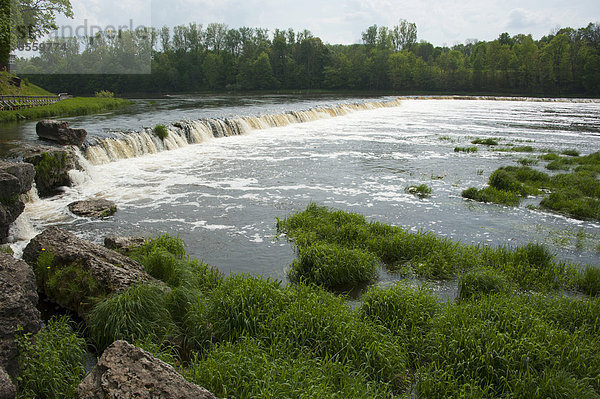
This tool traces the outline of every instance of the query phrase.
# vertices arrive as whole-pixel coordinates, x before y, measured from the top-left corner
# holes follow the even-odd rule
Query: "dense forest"
[[[564,28],[536,40],[530,35],[501,33],[497,39],[490,41],[471,40],[451,47],[437,47],[425,41],[418,42],[416,25],[403,20],[393,28],[373,25],[362,33],[362,43],[349,45],[326,44],[308,31],[276,30],[270,34],[267,29],[249,28],[230,29],[224,24],[211,23],[205,26],[194,24],[150,30],[148,46],[132,44],[132,40],[72,39],[70,45],[41,52],[41,56],[28,60],[21,60],[21,71],[33,82],[55,92],[66,91],[77,94],[91,93],[101,90],[110,90],[119,93],[164,93],[205,91],[280,90],[334,90],[414,92],[491,93],[534,95],[600,95],[600,25],[592,23],[582,29]],[[98,68],[104,54],[125,53],[144,47],[151,56],[151,74],[141,75],[116,74],[112,75],[69,74],[49,75],[59,59],[63,65],[89,64]]]

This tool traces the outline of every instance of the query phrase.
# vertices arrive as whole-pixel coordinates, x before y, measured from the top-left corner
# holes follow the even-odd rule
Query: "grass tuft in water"
[[[475,269],[467,272],[460,277],[459,284],[458,298],[462,301],[477,297],[481,295],[498,294],[503,294],[511,292],[511,288],[507,278],[503,274],[487,269]]]
[[[473,144],[478,144],[490,146],[494,146],[498,145],[498,143],[497,139],[489,138],[486,139],[478,138],[470,142]]]
[[[458,152],[473,153],[478,151],[478,148],[476,147],[455,147],[454,150],[454,152]]]
[[[412,185],[405,188],[405,192],[418,196],[420,198],[424,198],[430,196],[432,192],[431,188],[425,184],[420,184],[422,185]]]
[[[579,272],[577,278],[575,285],[578,290],[588,295],[596,296],[600,294],[600,268],[592,266],[587,266],[584,270]]]

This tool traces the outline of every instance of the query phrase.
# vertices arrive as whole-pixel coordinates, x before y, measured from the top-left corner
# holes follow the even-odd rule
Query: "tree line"
[[[164,93],[206,91],[283,90],[336,90],[414,92],[495,93],[533,95],[600,95],[600,25],[596,23],[577,29],[563,28],[536,40],[530,35],[501,33],[497,39],[489,41],[470,40],[463,44],[440,47],[424,41],[417,41],[417,26],[404,20],[392,28],[374,25],[362,32],[362,43],[349,45],[327,44],[307,30],[299,32],[277,29],[270,33],[267,29],[246,27],[231,29],[222,23],[178,25],[173,28],[152,29],[149,35],[151,54],[151,74],[143,75],[116,74],[112,75],[49,75],[44,72],[52,67],[50,61],[60,59],[66,66],[95,60],[100,63],[101,55],[116,50],[110,46],[124,46],[117,40],[83,40],[79,43],[72,43],[65,54],[53,52],[28,60],[21,60],[23,69],[31,81],[53,91],[68,91],[75,94],[92,93],[103,89],[121,93]],[[74,46],[79,46],[83,51],[73,51]],[[129,51],[137,51],[134,46]]]

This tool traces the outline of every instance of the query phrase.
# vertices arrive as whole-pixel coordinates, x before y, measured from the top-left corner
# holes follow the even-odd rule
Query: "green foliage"
[[[39,162],[34,166],[35,170],[36,176],[43,180],[50,180],[57,172],[65,169],[67,161],[68,161],[66,152],[58,152],[52,155],[47,152],[41,153],[41,158]]]
[[[578,157],[580,156],[580,152],[578,150],[572,149],[562,150],[561,154],[574,157]]]
[[[52,253],[43,249],[38,258],[34,270],[38,286],[42,288],[47,296],[60,305],[68,309],[74,310],[81,315],[86,313],[99,301],[106,295],[105,291],[101,288],[94,276],[80,263],[74,262],[67,264],[58,263]]]
[[[505,275],[509,282],[516,284],[519,288],[546,291],[566,286],[573,271],[573,266],[556,261],[555,257],[543,246],[534,243],[519,247],[499,247],[494,249],[483,246],[474,246],[456,243],[429,233],[414,233],[398,227],[381,224],[376,222],[368,223],[363,216],[353,213],[331,210],[311,203],[307,209],[278,221],[277,228],[280,234],[285,233],[288,239],[296,244],[300,252],[304,249],[316,244],[331,244],[376,255],[388,269],[405,274],[415,274],[426,278],[445,279],[456,277],[462,272],[475,269],[487,269],[496,271]]]
[[[520,202],[520,198],[519,194],[509,191],[499,190],[493,187],[489,186],[482,189],[478,189],[473,187],[467,189],[462,192],[462,197],[480,202],[501,204],[511,206],[517,206]]]
[[[94,93],[94,97],[99,98],[114,98],[114,93],[110,91],[106,90],[101,90]]]
[[[373,281],[377,276],[377,271],[379,266],[377,257],[373,254],[356,249],[351,249],[333,244],[326,244],[316,243],[309,246],[299,248],[298,257],[292,264],[288,276],[291,282],[304,282],[317,284],[333,290],[349,290],[353,287]]]
[[[494,151],[505,152],[524,152],[528,153],[535,152],[535,148],[531,146],[511,146],[509,147],[495,148]]]
[[[48,96],[53,94],[42,88],[32,84],[26,79],[22,80],[20,87],[15,86],[12,82],[16,75],[10,73],[5,71],[0,71],[0,95],[13,95]]]
[[[494,146],[498,145],[498,141],[496,139],[490,138],[484,139],[478,138],[470,142],[473,144],[480,144],[490,146]]]
[[[473,153],[478,151],[478,148],[476,147],[455,147],[454,150],[454,152],[458,152]]]
[[[0,252],[6,253],[10,255],[14,255],[14,252],[12,248],[7,244],[3,245],[0,245]]]
[[[112,98],[76,97],[74,98],[66,99],[53,104],[11,111],[0,111],[0,123],[7,122],[12,122],[23,119],[40,119],[59,116],[70,116],[91,114],[113,109],[121,108],[134,103],[129,100]]]
[[[592,266],[587,266],[584,270],[579,272],[575,284],[576,288],[581,291],[589,295],[597,296],[600,292],[600,268]]]
[[[467,272],[460,277],[459,282],[459,291],[458,296],[460,300],[466,300],[480,295],[499,294],[510,293],[510,285],[504,275],[491,270],[481,269],[475,269]]]
[[[430,187],[425,184],[420,184],[422,185],[412,185],[405,188],[406,192],[417,196],[420,198],[424,198],[430,196],[432,191]]]
[[[16,340],[19,350],[20,375],[17,379],[18,383],[18,398],[47,398],[52,399],[75,398],[77,394],[77,387],[86,374],[84,363],[86,351],[86,343],[83,338],[79,338],[72,329],[69,319],[64,316],[60,318],[52,318],[36,335],[26,334],[17,336]]]
[[[153,132],[154,134],[162,140],[163,140],[168,137],[168,130],[166,126],[161,124],[158,124],[154,127]]]
[[[111,295],[94,307],[87,316],[88,333],[100,352],[116,340],[122,339],[133,342],[147,338],[154,342],[159,343],[167,339],[173,342],[178,342],[180,333],[172,318],[167,305],[166,289],[158,286],[146,284],[138,284],[122,292]]]

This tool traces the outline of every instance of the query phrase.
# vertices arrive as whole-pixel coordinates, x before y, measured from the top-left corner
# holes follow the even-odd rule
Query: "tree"
[[[399,25],[395,26],[392,32],[392,43],[396,52],[405,49],[409,49],[416,43],[417,35],[417,27],[415,23],[410,23],[406,20],[401,20]]]
[[[55,21],[57,14],[62,14],[70,18],[73,18],[72,8],[69,0],[4,0],[1,2],[0,33],[0,67],[6,67],[8,64],[10,52],[18,46],[39,39],[56,28]]]

